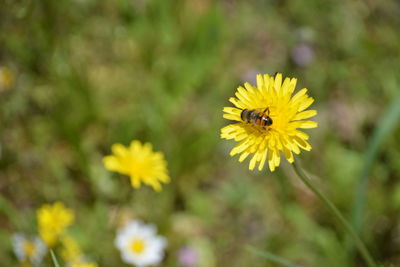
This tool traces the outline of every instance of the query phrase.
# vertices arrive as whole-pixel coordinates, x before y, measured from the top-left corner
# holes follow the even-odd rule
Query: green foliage
[[[245,81],[254,82],[255,74],[282,72],[287,76],[298,78],[298,88],[307,87],[316,101],[318,128],[309,132],[313,150],[297,157],[316,182],[349,219],[352,215],[351,202],[358,187],[366,197],[361,199],[365,208],[359,222],[362,236],[375,258],[383,264],[400,265],[400,247],[398,243],[400,202],[399,121],[394,113],[384,113],[399,89],[400,45],[398,4],[392,0],[381,3],[370,1],[284,1],[140,0],[134,1],[52,0],[2,0],[0,6],[0,67],[7,67],[14,73],[15,81],[11,89],[0,89],[0,262],[5,266],[17,266],[17,259],[13,254],[10,240],[12,233],[19,231],[36,234],[35,210],[43,204],[60,200],[77,213],[72,232],[87,255],[101,266],[124,266],[114,245],[115,232],[120,217],[138,218],[155,224],[168,241],[167,256],[162,266],[177,266],[179,249],[188,245],[194,247],[200,256],[200,266],[279,266],[245,249],[248,245],[301,266],[359,266],[363,264],[359,255],[346,251],[343,232],[338,223],[310,192],[297,182],[289,164],[284,164],[276,171],[249,172],[246,165],[228,156],[232,143],[220,140],[219,131],[227,122],[222,119],[222,109],[237,86]],[[129,144],[132,139],[151,142],[155,150],[164,152],[172,180],[159,194],[146,187],[133,191],[126,177],[104,170],[101,158],[109,153],[113,143]],[[390,120],[390,128],[378,143],[371,135],[385,126],[379,122]],[[358,178],[369,176],[365,189],[358,186]],[[374,154],[371,160],[365,160],[373,145]],[[43,266],[54,266],[48,256]],[[304,48],[312,54],[305,59]]]

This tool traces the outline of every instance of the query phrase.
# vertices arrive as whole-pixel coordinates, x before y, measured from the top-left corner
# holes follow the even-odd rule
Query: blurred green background
[[[228,156],[235,143],[219,139],[219,129],[230,122],[222,119],[222,107],[231,105],[227,100],[244,81],[254,83],[256,74],[281,72],[286,76],[298,78],[297,90],[305,86],[316,100],[312,107],[318,110],[318,128],[309,132],[313,150],[296,157],[319,186],[339,207],[349,220],[354,217],[354,198],[364,205],[358,229],[374,257],[388,266],[400,266],[400,150],[398,125],[400,76],[400,6],[398,1],[312,1],[289,0],[285,1],[137,0],[98,1],[92,0],[0,0],[0,67],[10,70],[14,79],[0,81],[0,259],[1,266],[18,266],[10,241],[11,234],[18,231],[36,234],[35,210],[45,203],[61,200],[76,212],[76,220],[71,230],[87,255],[101,266],[124,266],[114,243],[117,216],[135,217],[157,225],[160,233],[168,238],[167,256],[161,266],[179,266],[179,250],[189,245],[199,256],[198,266],[280,266],[245,248],[247,244],[304,266],[361,266],[365,264],[352,246],[340,225],[316,197],[301,184],[286,161],[273,174],[268,170],[249,172],[247,166]],[[110,146],[117,142],[126,145],[133,139],[151,142],[155,150],[164,152],[172,180],[159,194],[146,187],[133,191],[126,177],[105,170],[100,159],[110,153]],[[362,199],[363,185],[360,180],[367,181],[366,199]],[[48,257],[43,266],[52,266]]]

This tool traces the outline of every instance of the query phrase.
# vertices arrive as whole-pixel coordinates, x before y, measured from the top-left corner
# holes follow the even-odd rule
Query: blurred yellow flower
[[[106,156],[102,159],[106,169],[130,176],[131,184],[134,188],[139,188],[142,182],[152,187],[156,191],[161,191],[161,186],[160,182],[167,183],[170,181],[167,168],[167,163],[162,152],[153,152],[152,147],[150,143],[141,144],[140,141],[133,140],[128,148],[120,144],[113,144],[112,149],[113,155]]]
[[[76,241],[72,236],[68,235],[65,235],[61,237],[60,242],[62,246],[60,253],[60,254],[63,259],[67,264],[67,266],[72,267],[97,267],[97,264],[92,262],[87,261],[84,254],[82,254],[82,251],[80,247]]]
[[[59,238],[64,232],[67,227],[73,223],[74,217],[73,211],[65,207],[63,203],[57,202],[51,205],[47,204],[43,205],[37,212],[38,225],[39,229],[39,235],[49,247],[53,247],[57,242]]]
[[[13,86],[15,79],[15,77],[13,73],[9,68],[5,67],[0,67],[0,91],[9,89]]]
[[[311,150],[311,146],[307,141],[310,137],[305,133],[297,129],[300,128],[304,129],[318,127],[317,122],[305,120],[316,115],[317,110],[305,110],[314,102],[313,98],[308,96],[306,87],[302,89],[292,97],[298,79],[286,77],[282,85],[282,74],[278,73],[275,77],[267,75],[257,75],[257,87],[253,86],[249,83],[245,83],[245,88],[240,86],[235,93],[236,97],[232,97],[228,100],[236,106],[234,107],[225,107],[223,118],[239,122],[231,124],[221,129],[221,138],[228,139],[232,139],[239,142],[230,152],[231,157],[240,153],[239,162],[244,161],[250,154],[254,154],[251,159],[249,165],[249,169],[253,170],[258,162],[258,169],[262,170],[266,160],[268,160],[269,168],[273,172],[280,164],[280,151],[282,151],[287,160],[291,163],[295,162],[292,152],[299,154],[301,148],[307,151]]]
[[[60,254],[64,261],[67,262],[74,262],[78,260],[81,256],[82,254],[80,246],[79,246],[75,240],[75,239],[68,235],[63,235],[65,236],[61,237],[60,242],[62,246]]]

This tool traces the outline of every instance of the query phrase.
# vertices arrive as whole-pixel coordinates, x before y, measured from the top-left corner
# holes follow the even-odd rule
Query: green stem
[[[53,263],[55,267],[60,267],[60,264],[59,264],[57,259],[52,249],[50,249],[50,252]]]
[[[299,265],[292,263],[282,258],[267,251],[262,251],[258,249],[248,245],[245,248],[250,251],[263,257],[275,263],[277,263],[283,266],[290,267],[299,267]]]
[[[111,218],[110,222],[110,227],[115,227],[115,223],[116,225],[117,223],[118,216],[121,210],[122,206],[128,204],[129,206],[129,201],[131,198],[133,190],[131,186],[126,181],[122,181],[124,185],[123,186],[124,189],[121,192],[120,197],[118,200],[117,206],[112,218]]]
[[[326,204],[336,217],[343,225],[345,229],[348,233],[353,239],[358,249],[368,266],[373,267],[377,266],[375,262],[362,241],[350,224],[344,217],[335,205],[320,191],[316,187],[298,165],[295,162],[293,165],[296,173],[302,181],[310,190],[314,192],[316,196]]]

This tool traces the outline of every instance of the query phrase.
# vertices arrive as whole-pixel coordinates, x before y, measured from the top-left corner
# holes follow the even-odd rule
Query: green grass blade
[[[53,251],[54,250],[50,250],[51,257],[54,265],[56,267],[60,267],[60,264],[59,264],[55,255]]]
[[[381,120],[377,127],[376,127],[371,139],[370,140],[366,152],[362,170],[359,178],[358,185],[356,189],[353,207],[352,216],[352,222],[354,227],[356,231],[360,231],[362,226],[362,219],[364,214],[367,188],[369,176],[370,171],[376,158],[380,148],[383,143],[387,138],[394,130],[399,123],[400,119],[400,93],[398,93],[395,98],[387,109],[383,116],[380,116]]]
[[[289,262],[289,261],[278,256],[266,251],[262,251],[258,249],[248,245],[247,247],[246,245],[246,249],[266,259],[275,263],[277,263],[283,266],[292,267],[299,267],[299,265]]]

